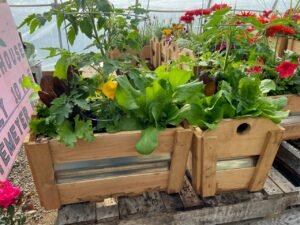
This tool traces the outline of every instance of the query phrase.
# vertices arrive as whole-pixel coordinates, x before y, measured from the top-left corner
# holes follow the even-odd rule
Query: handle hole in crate
[[[251,127],[248,123],[243,123],[241,124],[240,124],[237,128],[236,132],[241,135],[246,134],[250,131]]]

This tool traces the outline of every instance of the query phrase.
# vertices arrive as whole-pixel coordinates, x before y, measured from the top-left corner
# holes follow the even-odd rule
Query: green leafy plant
[[[104,55],[110,50],[117,48],[121,50],[128,48],[135,49],[140,49],[140,38],[137,27],[141,20],[141,15],[145,12],[138,5],[131,7],[126,11],[120,9],[116,9],[108,0],[97,0],[93,1],[81,0],[73,1],[69,0],[55,6],[56,7],[42,14],[31,14],[20,24],[19,28],[26,25],[30,28],[30,33],[34,32],[39,28],[43,26],[50,21],[56,16],[57,20],[57,25],[60,30],[64,26],[65,30],[66,28],[68,41],[73,45],[80,31],[88,38],[92,40],[92,44],[85,47],[88,48],[96,45],[102,55]]]

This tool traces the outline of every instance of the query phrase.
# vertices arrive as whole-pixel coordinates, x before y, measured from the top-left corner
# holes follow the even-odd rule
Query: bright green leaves
[[[30,76],[25,76],[23,80],[22,81],[22,87],[27,88],[29,88],[35,92],[37,92],[41,90],[40,86],[38,85],[34,82],[32,80]]]
[[[137,144],[136,143],[136,148],[139,153],[145,155],[151,154],[157,146],[158,142],[158,138],[159,130],[158,128],[150,127],[142,131],[141,137]]]
[[[118,104],[128,110],[132,110],[140,108],[139,107],[136,101],[136,99],[140,94],[140,92],[132,87],[127,77],[123,76],[122,77],[118,77],[117,82],[118,80],[118,86],[116,91],[115,98]]]
[[[93,34],[93,24],[91,20],[93,20],[93,17],[92,19],[89,17],[85,17],[80,21],[79,22],[79,26],[82,33],[84,33],[87,37],[91,39]]]
[[[77,138],[82,139],[83,139],[89,142],[93,141],[95,137],[94,137],[93,133],[92,122],[91,120],[86,121],[82,120],[80,120],[78,116],[76,117],[75,118],[75,133]]]
[[[265,79],[263,80],[262,80],[260,85],[260,89],[263,94],[266,94],[270,92],[271,91],[277,90],[276,89],[276,85],[274,81],[273,80]]]
[[[75,145],[76,140],[77,142],[76,133],[74,131],[72,124],[69,120],[65,120],[58,128],[57,131],[58,135],[58,139],[66,145],[70,147],[74,147]]]
[[[89,142],[90,142],[94,140],[93,130],[91,121],[80,120],[78,116],[76,117],[75,118],[75,125],[73,125],[71,121],[67,120],[63,121],[63,123],[58,127],[57,131],[58,135],[58,139],[66,145],[70,147],[74,147],[76,142],[77,142],[77,139],[83,139]]]
[[[62,98],[57,98],[52,101],[52,105],[50,108],[50,112],[52,117],[54,117],[58,124],[60,124],[64,122],[64,120],[69,118],[69,114],[73,111],[73,105],[64,97],[60,97]]]

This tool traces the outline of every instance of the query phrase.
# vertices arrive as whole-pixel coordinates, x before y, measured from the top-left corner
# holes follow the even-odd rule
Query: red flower
[[[250,33],[252,32],[256,30],[255,29],[253,26],[249,26],[245,29]]]
[[[293,16],[293,20],[296,22],[300,21],[300,14],[296,14]]]
[[[0,207],[6,208],[15,203],[16,203],[16,199],[17,199],[21,192],[21,191],[19,187],[14,187],[8,180],[4,182],[0,182]]]
[[[277,34],[286,35],[295,35],[296,33],[296,32],[293,28],[280,25],[276,25],[269,27],[266,31],[266,36],[271,37],[272,37]]]
[[[186,11],[185,15],[190,16],[199,16],[206,15],[210,15],[211,12],[210,9],[198,9],[194,10]]]
[[[262,70],[262,66],[253,66],[255,67],[250,67],[247,72],[248,72],[248,74],[252,73],[257,74],[261,72]]]
[[[236,20],[234,24],[239,25],[245,24],[244,23],[244,22],[240,20],[237,20],[237,22]]]
[[[268,18],[270,15],[271,13],[272,15],[273,10],[267,11],[268,10],[264,10],[262,16],[263,14],[263,16]]]
[[[188,24],[190,24],[194,19],[194,17],[190,15],[185,15],[180,17],[180,21],[182,21]]]
[[[278,66],[274,69],[280,74],[280,78],[285,78],[290,77],[294,75],[296,70],[298,66],[298,64],[286,61],[283,62]]]
[[[247,12],[244,11],[238,14],[236,14],[236,16],[241,17],[256,17],[256,14],[252,12],[249,11]]]
[[[263,15],[259,15],[257,19],[263,24],[266,24],[270,22],[268,21],[270,21],[268,17],[266,17]]]
[[[220,10],[226,8],[230,8],[231,10],[231,7],[229,5],[225,4],[215,4],[209,9],[212,11]]]

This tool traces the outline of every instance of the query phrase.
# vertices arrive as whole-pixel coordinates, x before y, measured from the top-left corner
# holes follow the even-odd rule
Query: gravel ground
[[[23,148],[22,148],[15,162],[9,177],[8,179],[15,185],[20,186],[23,191],[24,201],[23,207],[26,211],[25,212],[27,219],[26,225],[54,225],[57,214],[56,210],[49,211],[45,211],[40,205],[38,195],[35,188],[31,174],[30,168],[28,164],[27,158]]]

